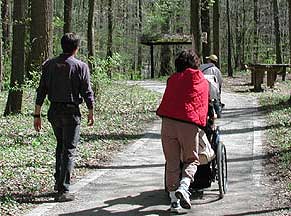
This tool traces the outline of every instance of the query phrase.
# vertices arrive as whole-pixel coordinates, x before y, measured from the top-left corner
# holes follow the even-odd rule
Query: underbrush
[[[0,215],[19,215],[29,208],[37,204],[44,203],[52,196],[54,180],[53,181],[54,165],[55,139],[51,128],[46,118],[46,112],[48,108],[48,102],[44,103],[42,114],[43,127],[40,133],[35,132],[33,128],[33,119],[31,115],[34,108],[34,90],[24,92],[23,103],[23,113],[19,115],[14,115],[6,117],[0,117],[0,188],[0,196],[1,208]],[[95,113],[95,123],[93,127],[86,126],[87,112],[85,105],[80,106],[82,110],[81,139],[78,148],[78,155],[76,159],[76,167],[74,171],[73,182],[79,177],[85,174],[89,169],[96,168],[107,163],[115,152],[121,150],[128,143],[143,136],[143,131],[145,124],[156,118],[155,111],[160,95],[151,91],[148,91],[136,86],[127,86],[122,84],[106,82],[100,85],[100,96],[96,102]],[[5,105],[7,97],[7,91],[0,93],[0,113],[4,112]]]

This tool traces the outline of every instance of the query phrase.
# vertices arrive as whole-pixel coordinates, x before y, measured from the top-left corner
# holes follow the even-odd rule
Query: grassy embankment
[[[233,92],[252,95],[252,96],[257,97],[262,111],[264,111],[266,116],[266,128],[264,132],[266,136],[266,143],[264,143],[264,149],[269,159],[266,163],[266,170],[269,176],[270,175],[273,182],[272,186],[279,199],[283,198],[288,201],[291,206],[290,200],[291,192],[291,101],[289,101],[291,90],[291,74],[288,74],[286,81],[282,81],[282,77],[278,75],[274,88],[268,88],[263,84],[264,91],[255,93],[250,90],[254,87],[250,85],[250,74],[245,72],[235,74],[235,78],[225,78],[225,84],[226,88]]]
[[[23,99],[23,114],[6,117],[0,116],[0,207],[0,215],[20,215],[22,212],[35,205],[47,201],[53,194],[53,187],[54,157],[55,139],[51,128],[44,115],[43,118],[43,128],[40,133],[36,133],[33,128],[33,119],[31,115],[34,107],[34,89],[29,92],[25,92]],[[91,169],[99,166],[109,161],[114,152],[121,150],[126,144],[134,140],[143,136],[143,130],[146,124],[156,118],[155,111],[160,95],[156,93],[148,91],[136,86],[126,86],[121,84],[107,83],[101,85],[101,93],[100,101],[97,103],[95,113],[95,125],[92,127],[86,127],[86,108],[82,104],[82,109],[83,117],[81,127],[81,141],[78,147],[78,155],[76,161],[76,167],[74,171],[74,181]],[[4,112],[5,105],[7,96],[7,92],[0,92],[0,113]],[[48,102],[43,107],[43,114],[45,114],[48,107]]]

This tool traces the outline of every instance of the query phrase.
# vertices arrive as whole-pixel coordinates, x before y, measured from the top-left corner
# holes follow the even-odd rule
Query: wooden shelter
[[[144,45],[150,46],[150,52],[151,60],[150,58],[151,68],[151,78],[154,78],[154,46],[157,45],[175,45],[192,44],[193,47],[193,40],[191,35],[177,35],[179,34],[174,35],[170,35],[166,34],[167,35],[154,35],[156,36],[143,35],[140,39],[140,43]]]

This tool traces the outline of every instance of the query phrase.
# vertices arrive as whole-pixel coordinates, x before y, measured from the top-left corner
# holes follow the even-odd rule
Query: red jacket
[[[166,117],[183,121],[194,123],[200,126],[204,127],[206,124],[208,108],[209,96],[209,86],[208,82],[204,77],[203,73],[199,70],[195,70],[188,67],[185,71],[181,72],[177,72],[170,76],[168,80],[166,89],[162,99],[162,101],[157,111],[157,115],[162,117]]]

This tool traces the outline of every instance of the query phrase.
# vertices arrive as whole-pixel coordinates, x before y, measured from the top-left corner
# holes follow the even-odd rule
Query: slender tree
[[[191,4],[190,9],[191,7],[190,24],[190,31],[192,35],[194,44],[193,44],[195,49],[199,56],[202,52],[201,33],[201,0],[191,0]]]
[[[276,50],[276,62],[277,64],[281,64],[282,62],[281,43],[280,29],[279,16],[278,2],[277,0],[273,0],[273,8],[274,26],[274,31],[276,40],[275,44]]]
[[[2,44],[2,40],[0,39],[0,93],[2,90],[2,84],[3,72],[4,74],[3,69],[3,54],[2,50],[3,50]],[[3,31],[1,27],[0,30],[0,37],[1,39],[2,37],[2,33]],[[2,16],[0,16],[0,20],[2,23]],[[2,6],[2,2],[0,2],[0,7]]]
[[[291,64],[291,0],[288,0],[288,7],[289,11],[288,9],[289,21],[289,64]]]
[[[201,25],[202,31],[204,35],[204,41],[202,41],[202,54],[204,61],[205,59],[205,57],[210,55],[211,48],[210,33],[210,19],[209,8],[209,4],[208,0],[202,0],[201,15]]]
[[[25,36],[24,38],[25,32],[25,10],[26,0],[14,0],[13,19],[13,33],[12,56],[12,69],[10,81],[10,87],[8,96],[6,106],[4,113],[5,116],[10,114],[21,113],[23,91],[21,88],[24,80],[25,60]]]
[[[138,0],[138,35],[141,35],[142,31],[143,15],[142,17],[143,9],[142,4],[142,0]],[[141,70],[142,66],[142,46],[139,42],[138,44],[137,57],[137,67],[139,71]]]
[[[94,34],[94,20],[95,4],[95,0],[89,0],[88,5],[89,9],[88,18],[88,22],[87,37],[88,43],[87,41],[88,49],[88,53],[89,63],[90,71],[93,71],[93,67],[92,60],[94,59],[95,51]]]
[[[6,53],[7,52],[9,51],[10,31],[10,12],[9,8],[10,2],[9,0],[2,0],[1,8],[2,28],[2,33],[3,47]]]
[[[228,76],[232,77],[233,76],[232,59],[232,53],[231,40],[232,42],[231,34],[231,30],[230,15],[230,11],[229,0],[227,0],[226,3],[227,3],[226,8],[227,6],[227,24],[228,28],[227,29],[228,35],[227,39],[228,43],[227,42],[228,46]]]
[[[254,0],[254,29],[254,42],[253,40],[254,46],[254,50],[253,54],[254,52],[253,58],[254,56],[253,62],[256,63],[258,62],[258,44],[259,46],[258,41],[258,26],[259,22],[258,17],[258,0]]]
[[[108,9],[107,13],[108,19],[108,31],[107,48],[107,58],[112,58],[113,52],[112,53],[113,45],[113,15],[112,0],[108,0]],[[112,76],[112,72],[109,68],[108,75],[108,76],[111,80]]]
[[[160,75],[163,76],[171,74],[172,70],[171,65],[171,55],[172,55],[170,46],[168,45],[162,45],[161,48],[160,58],[161,62],[160,67]],[[164,22],[162,24],[161,28],[162,34],[169,34],[170,26],[170,22],[169,17],[166,17]]]
[[[220,32],[220,2],[219,0],[215,0],[215,2],[213,6],[213,52],[218,58],[218,66],[220,67]]]
[[[73,0],[64,0],[64,24],[63,31],[64,33],[71,32],[72,32],[72,20],[73,4]]]

